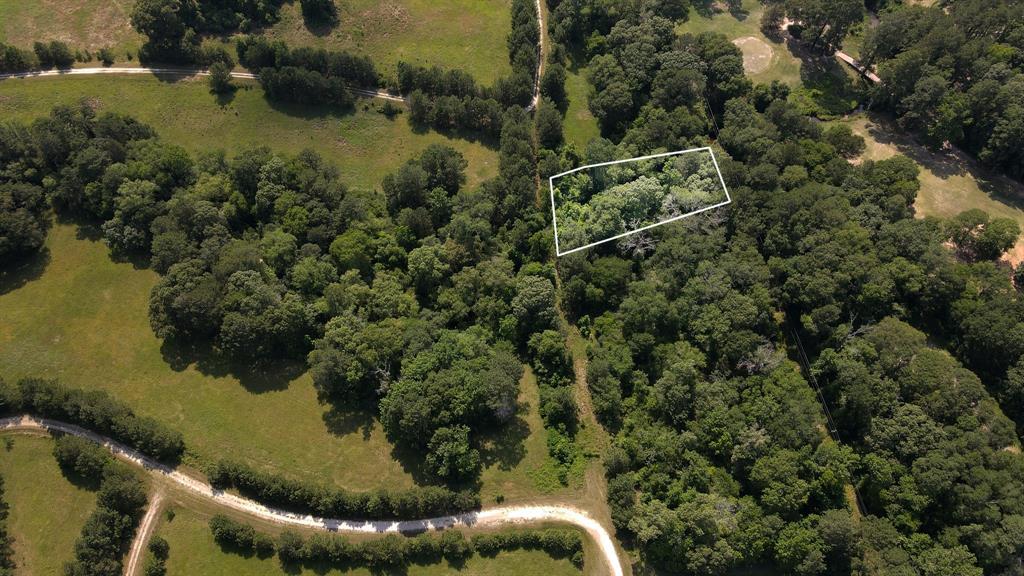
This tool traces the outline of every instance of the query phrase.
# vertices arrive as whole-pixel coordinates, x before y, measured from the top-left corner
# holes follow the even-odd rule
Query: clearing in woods
[[[1024,185],[985,169],[977,161],[961,151],[953,149],[934,152],[919,144],[903,132],[892,122],[878,115],[859,115],[847,121],[853,131],[865,138],[867,146],[863,159],[880,160],[899,154],[909,157],[919,165],[921,187],[916,198],[915,207],[918,216],[950,217],[973,208],[982,209],[994,217],[1014,218],[1024,230]],[[1013,264],[1024,261],[1024,237],[1004,257]]]

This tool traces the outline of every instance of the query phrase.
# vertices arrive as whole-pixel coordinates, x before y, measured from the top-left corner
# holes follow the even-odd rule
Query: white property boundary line
[[[549,177],[549,185],[556,252],[556,256],[562,256],[621,238],[636,233],[730,204],[732,201],[715,156],[711,147],[700,147],[684,150],[650,155],[627,159],[592,164],[583,166],[567,171]],[[562,252],[559,244],[553,180],[580,171],[591,168],[629,162],[636,162],[655,158],[685,154],[700,151],[707,151],[711,158],[726,196],[726,201],[683,214],[608,238]]]
[[[282,525],[295,526],[330,532],[372,534],[398,533],[403,534],[442,530],[455,527],[491,527],[509,524],[515,525],[548,522],[571,524],[585,531],[595,542],[608,574],[612,576],[620,576],[624,574],[618,552],[609,532],[596,520],[585,511],[570,506],[550,505],[527,505],[499,507],[434,518],[407,520],[350,520],[320,517],[288,511],[264,505],[253,500],[214,488],[204,481],[161,463],[130,447],[107,437],[73,424],[51,419],[21,415],[0,418],[0,432],[38,432],[70,434],[84,438],[105,447],[118,457],[144,469],[152,475],[162,477],[189,493],[256,518]]]

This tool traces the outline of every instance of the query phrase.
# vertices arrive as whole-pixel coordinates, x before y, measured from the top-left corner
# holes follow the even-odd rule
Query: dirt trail
[[[146,513],[142,520],[132,545],[124,571],[124,576],[134,576],[142,574],[142,566],[141,561],[151,536],[155,527],[155,521],[161,508],[163,496],[162,492],[157,491],[150,500]]]
[[[23,78],[54,77],[107,74],[112,75],[129,75],[146,74],[187,77],[196,76],[208,76],[209,72],[203,69],[182,67],[160,67],[156,68],[142,67],[90,67],[88,68],[77,68],[0,74],[0,80]],[[405,98],[383,91],[351,87],[351,91],[358,95],[400,102],[404,102]],[[258,75],[246,72],[232,72],[231,77],[238,79],[257,79]]]
[[[123,460],[141,467],[156,476],[160,476],[191,493],[218,504],[270,522],[326,531],[370,534],[379,533],[417,533],[456,527],[491,527],[509,524],[522,524],[544,522],[569,523],[585,531],[597,545],[608,574],[622,576],[623,571],[619,556],[611,536],[599,522],[585,512],[572,507],[551,505],[500,507],[436,518],[399,521],[368,521],[325,518],[291,512],[266,506],[252,500],[214,488],[204,481],[167,466],[123,444],[78,426],[54,420],[27,416],[0,418],[0,431],[57,432],[76,435],[102,445]]]

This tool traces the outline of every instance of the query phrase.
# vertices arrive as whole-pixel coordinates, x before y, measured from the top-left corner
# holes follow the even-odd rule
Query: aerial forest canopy
[[[579,151],[567,144],[540,150],[542,176],[613,159],[706,145],[715,135],[727,158],[719,160],[733,205],[557,259],[562,307],[589,339],[587,379],[597,417],[615,438],[605,461],[613,523],[649,565],[678,574],[723,574],[766,567],[783,574],[995,575],[1015,573],[1024,549],[1024,465],[1017,431],[1023,422],[1024,305],[1007,269],[996,262],[1020,235],[1016,223],[972,210],[948,221],[913,218],[919,168],[906,157],[850,163],[865,145],[844,126],[825,127],[799,114],[782,86],[752,85],[744,76],[740,51],[720,34],[676,35],[674,3],[647,3],[644,10],[615,3],[566,0],[551,3],[553,48],[543,90],[558,102],[557,69],[586,64],[591,86],[589,105],[604,135]],[[834,420],[823,415],[812,385],[820,385]],[[795,363],[797,340],[807,349],[811,365]]]
[[[902,126],[919,134],[929,145],[937,147],[948,141],[976,155],[984,164],[995,167],[1016,178],[1024,177],[1024,65],[1024,5],[1010,0],[968,0],[929,6],[906,5],[881,14],[879,24],[868,32],[862,51],[865,64],[877,66],[882,82],[878,90],[878,100],[897,115]]]
[[[576,405],[575,378],[585,378],[595,416],[611,437],[604,459],[611,522],[643,566],[683,575],[767,572],[791,575],[1001,576],[1019,574],[1024,550],[1024,298],[1024,267],[1014,273],[1000,260],[1021,234],[1016,222],[971,209],[949,219],[915,218],[919,167],[904,155],[880,161],[859,158],[866,144],[844,124],[825,124],[802,115],[782,84],[754,85],[744,74],[742,53],[725,35],[676,33],[691,6],[679,1],[550,0],[550,38],[537,108],[528,112],[538,54],[533,1],[514,0],[508,48],[512,74],[485,88],[463,72],[399,64],[394,84],[408,99],[410,122],[476,138],[499,149],[498,176],[475,187],[466,186],[467,160],[448,145],[429,145],[380,181],[379,191],[349,188],[338,169],[310,151],[288,156],[267,148],[192,155],[130,117],[66,105],[29,124],[0,124],[0,263],[12,267],[39,253],[53,213],[97,229],[115,257],[146,263],[161,276],[149,298],[152,330],[183,353],[210,350],[237,369],[280,361],[305,362],[320,400],[342,407],[371,405],[396,448],[420,456],[427,481],[473,488],[485,463],[485,438],[514,418],[527,363],[537,377],[540,415],[562,482],[581,451],[574,438],[588,423]],[[958,143],[1011,175],[1021,175],[1020,6],[1002,2],[949,2],[940,8],[892,7],[866,40],[865,52],[884,78],[877,98],[933,144]],[[557,259],[543,179],[584,165],[713,144],[732,205]],[[715,183],[707,166],[664,162],[648,178],[621,167],[594,175],[575,173],[564,181],[569,223],[614,233],[635,217],[682,211]],[[249,36],[237,43],[242,64],[259,72],[268,97],[350,106],[349,86],[381,81],[372,62],[348,54],[298,48]],[[231,59],[225,52],[200,52],[196,34],[248,28],[272,21],[278,4],[145,0],[136,5],[136,27],[150,27],[149,48],[198,62]],[[316,513],[364,511],[382,499],[314,488],[224,461],[210,474],[215,483]],[[120,404],[29,379],[19,404],[43,413],[54,395],[113,426],[138,421]],[[585,101],[602,135],[581,146],[566,142],[567,75],[582,67],[589,89]],[[809,42],[835,48],[843,37],[828,18],[850,16],[852,3],[786,2],[812,32]],[[180,437],[149,422],[132,441],[174,457],[185,449]],[[395,496],[389,504],[433,511],[435,486],[420,500]],[[577,327],[587,348],[566,349]]]

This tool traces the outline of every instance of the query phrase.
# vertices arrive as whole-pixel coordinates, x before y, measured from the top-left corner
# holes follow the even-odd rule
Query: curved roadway
[[[622,576],[623,572],[618,553],[610,535],[601,524],[583,511],[572,507],[551,505],[498,507],[460,514],[426,519],[395,521],[366,521],[326,518],[295,513],[267,506],[250,499],[216,489],[204,481],[165,465],[121,443],[78,426],[55,420],[25,416],[0,418],[0,431],[56,432],[70,434],[85,438],[109,449],[115,456],[141,467],[150,473],[164,478],[190,493],[257,518],[281,524],[334,532],[361,533],[416,533],[456,527],[487,527],[511,524],[546,522],[568,523],[584,530],[596,543],[609,574]]]

